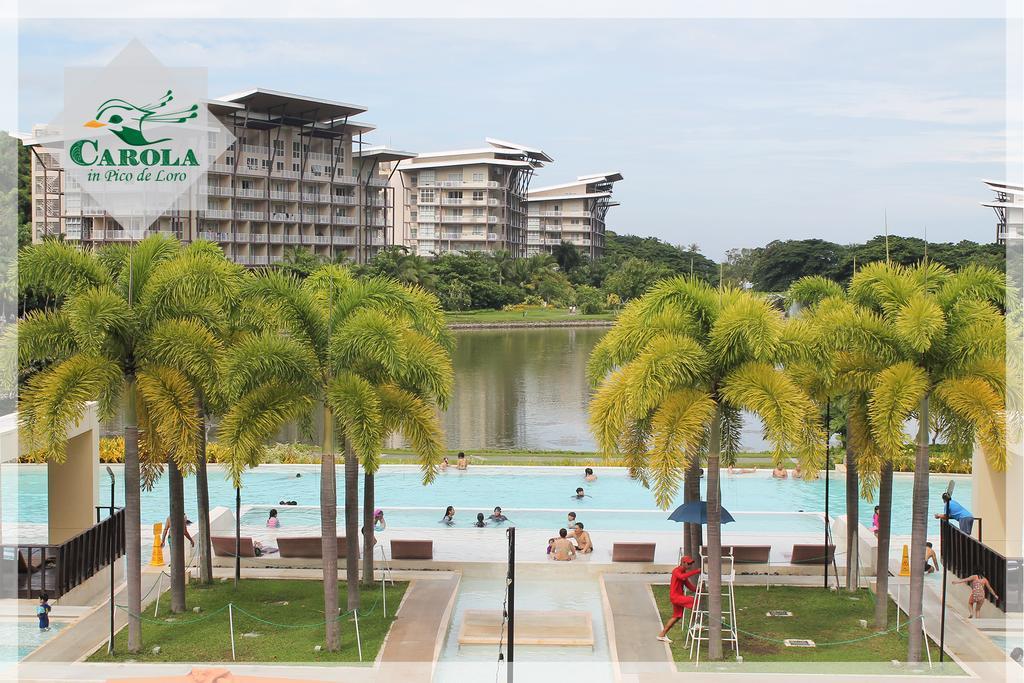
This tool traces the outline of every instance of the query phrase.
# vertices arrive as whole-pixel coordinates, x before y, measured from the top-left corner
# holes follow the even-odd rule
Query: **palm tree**
[[[512,277],[513,271],[513,264],[517,262],[512,256],[510,252],[506,250],[500,249],[495,251],[491,254],[491,258],[494,264],[499,285],[503,285],[506,278]]]
[[[152,352],[162,364],[179,369],[192,384],[198,398],[196,407],[199,417],[195,466],[198,514],[199,570],[201,583],[212,583],[212,552],[210,536],[209,495],[207,468],[207,424],[212,415],[221,414],[225,411],[223,379],[221,373],[225,345],[240,332],[240,288],[247,274],[244,268],[226,259],[218,246],[212,243],[199,241],[189,245],[160,272],[164,280],[178,287],[177,295],[200,298],[211,306],[210,320],[216,323],[207,327],[182,323],[161,331],[158,342],[152,345]],[[176,566],[177,556],[172,567],[172,586],[181,586],[181,607],[184,608],[184,569]],[[178,476],[175,468],[169,465],[167,470],[172,479]],[[183,505],[183,500],[172,499],[172,506]],[[182,538],[181,533],[175,529],[176,538]],[[172,524],[178,515],[172,513]]]
[[[58,462],[65,458],[65,425],[81,419],[88,401],[98,400],[100,416],[112,417],[121,403],[124,421],[125,459],[124,469],[129,650],[136,653],[141,647],[141,542],[139,442],[144,437],[150,453],[170,453],[178,467],[187,468],[195,455],[198,420],[194,388],[181,371],[160,363],[153,351],[159,333],[172,334],[173,325],[209,324],[211,311],[204,301],[180,294],[185,283],[166,279],[162,270],[180,249],[176,241],[154,236],[123,250],[124,260],[115,271],[91,254],[57,241],[27,247],[20,256],[22,285],[48,294],[57,306],[28,314],[19,325],[19,364],[42,363],[46,366],[27,380],[19,406],[21,427],[31,447],[40,442],[48,458]]]
[[[224,416],[220,430],[221,441],[230,450],[231,472],[237,481],[243,468],[258,461],[265,440],[286,422],[320,402],[324,426],[321,462],[321,524],[326,616],[338,614],[337,567],[335,435],[345,455],[346,565],[349,610],[358,608],[358,457],[370,475],[376,470],[383,437],[394,430],[403,431],[422,461],[425,483],[432,480],[441,457],[440,434],[430,397],[443,404],[450,393],[451,372],[448,348],[450,341],[436,298],[422,290],[403,286],[388,278],[355,279],[346,269],[330,264],[317,269],[302,283],[282,273],[270,272],[258,276],[243,291],[261,313],[264,329],[241,337],[229,354],[227,369],[236,403]],[[326,624],[327,648],[332,651],[338,648],[338,622],[328,616]],[[372,538],[372,526],[365,531]]]
[[[632,477],[652,486],[656,502],[662,509],[672,505],[681,472],[700,453],[707,453],[707,474],[709,617],[709,657],[720,660],[722,654],[721,631],[721,545],[719,467],[723,457],[730,458],[738,449],[742,410],[748,410],[761,417],[779,460],[788,452],[795,452],[807,469],[816,467],[817,426],[809,418],[815,410],[809,398],[777,364],[803,348],[778,310],[761,297],[735,289],[715,289],[693,277],[677,277],[660,282],[626,307],[611,331],[596,345],[588,364],[589,379],[598,388],[591,404],[591,425],[602,452],[623,456]]]
[[[936,424],[954,450],[967,454],[977,440],[990,465],[997,470],[1005,469],[1005,323],[1002,308],[1005,292],[1004,274],[989,268],[970,266],[954,273],[945,268],[925,261],[914,267],[883,263],[869,264],[855,275],[849,288],[852,299],[875,312],[890,333],[889,344],[897,361],[878,374],[868,399],[868,420],[873,438],[891,459],[904,450],[903,424],[914,415],[918,421],[914,471],[909,622],[913,623],[922,617],[924,560],[927,531],[930,424]],[[923,638],[920,629],[908,630],[908,662],[920,661]]]
[[[571,243],[563,240],[552,249],[552,255],[561,270],[567,273],[581,264],[582,258],[578,249]]]

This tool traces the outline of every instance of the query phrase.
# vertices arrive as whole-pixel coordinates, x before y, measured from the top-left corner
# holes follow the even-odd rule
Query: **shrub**
[[[491,281],[480,281],[472,284],[470,292],[473,309],[501,309],[507,305],[519,302],[523,293],[517,288],[506,285],[501,285]]]

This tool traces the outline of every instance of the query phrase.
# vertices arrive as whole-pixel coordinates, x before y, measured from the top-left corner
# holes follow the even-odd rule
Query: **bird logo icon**
[[[148,140],[143,132],[143,126],[147,123],[183,123],[198,116],[198,105],[194,104],[189,108],[177,111],[161,112],[174,98],[170,88],[158,101],[142,106],[138,106],[119,98],[109,99],[101,104],[94,119],[85,123],[83,127],[96,128],[107,128],[122,141],[133,146],[146,146],[171,140],[167,138]]]

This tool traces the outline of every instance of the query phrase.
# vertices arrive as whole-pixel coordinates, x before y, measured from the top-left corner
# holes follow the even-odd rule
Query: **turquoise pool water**
[[[16,622],[6,622],[0,623],[0,632],[3,636],[0,640],[0,662],[14,662],[22,659],[58,633],[66,625],[60,622],[51,621],[50,631],[40,631],[37,622],[33,620],[20,620]]]
[[[392,526],[400,526],[403,518],[418,526],[436,524],[448,504],[457,507],[459,524],[468,526],[478,511],[487,514],[497,505],[518,513],[519,523],[529,525],[535,512],[545,519],[534,523],[545,528],[564,520],[566,511],[574,510],[583,518],[603,519],[608,528],[660,528],[667,513],[658,512],[652,494],[617,468],[598,468],[598,481],[584,483],[581,468],[503,467],[472,466],[467,472],[450,470],[439,475],[433,484],[423,487],[418,469],[411,466],[384,466],[376,477],[376,505],[385,509]],[[820,512],[824,510],[824,478],[810,482],[772,479],[767,472],[732,476],[722,473],[722,505],[732,512]],[[258,515],[283,500],[296,500],[300,506],[316,507],[319,494],[319,466],[297,465],[293,466],[265,466],[246,472],[243,478],[242,504],[263,506]],[[29,526],[46,524],[46,466],[7,464],[0,469],[4,517]],[[894,477],[892,528],[895,535],[909,535],[913,477],[905,474]],[[142,518],[144,525],[164,520],[167,513],[167,478],[161,478],[152,490],[142,493]],[[210,468],[210,505],[234,507],[234,490],[220,468]],[[830,481],[830,515],[845,515],[843,474],[833,472]],[[934,475],[930,483],[930,513],[940,510],[940,495],[951,477]],[[955,497],[969,506],[971,498],[970,477],[956,477]],[[188,477],[185,486],[186,508],[193,519],[196,511],[194,478]],[[122,468],[116,467],[115,505],[123,505]],[[109,479],[103,470],[99,486],[99,501],[106,503],[109,497]],[[870,527],[873,504],[861,501],[860,521]],[[587,496],[580,501],[572,496],[577,486],[584,486]],[[931,519],[930,532],[938,534],[938,523]],[[338,469],[339,495],[343,477]],[[399,508],[419,508],[406,512]]]

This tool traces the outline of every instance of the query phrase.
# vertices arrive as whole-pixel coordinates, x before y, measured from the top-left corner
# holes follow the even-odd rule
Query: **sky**
[[[775,239],[821,238],[842,243],[862,241],[882,232],[886,215],[891,234],[926,236],[933,241],[994,241],[995,222],[981,178],[1004,179],[1007,163],[1021,164],[1020,153],[1008,160],[1005,139],[1005,27],[1001,20],[688,19],[672,20],[397,20],[331,19],[286,21],[223,19],[139,21],[22,21],[19,26],[19,111],[10,126],[27,133],[34,123],[54,121],[63,103],[63,67],[105,64],[133,38],[141,40],[166,66],[207,66],[211,98],[259,87],[365,105],[364,119],[379,126],[367,141],[418,152],[482,146],[486,136],[542,148],[556,160],[535,175],[533,186],[566,182],[592,172],[622,172],[607,225],[618,232],[658,237],[674,244],[695,244],[710,258],[721,261],[729,248],[761,246]]]

